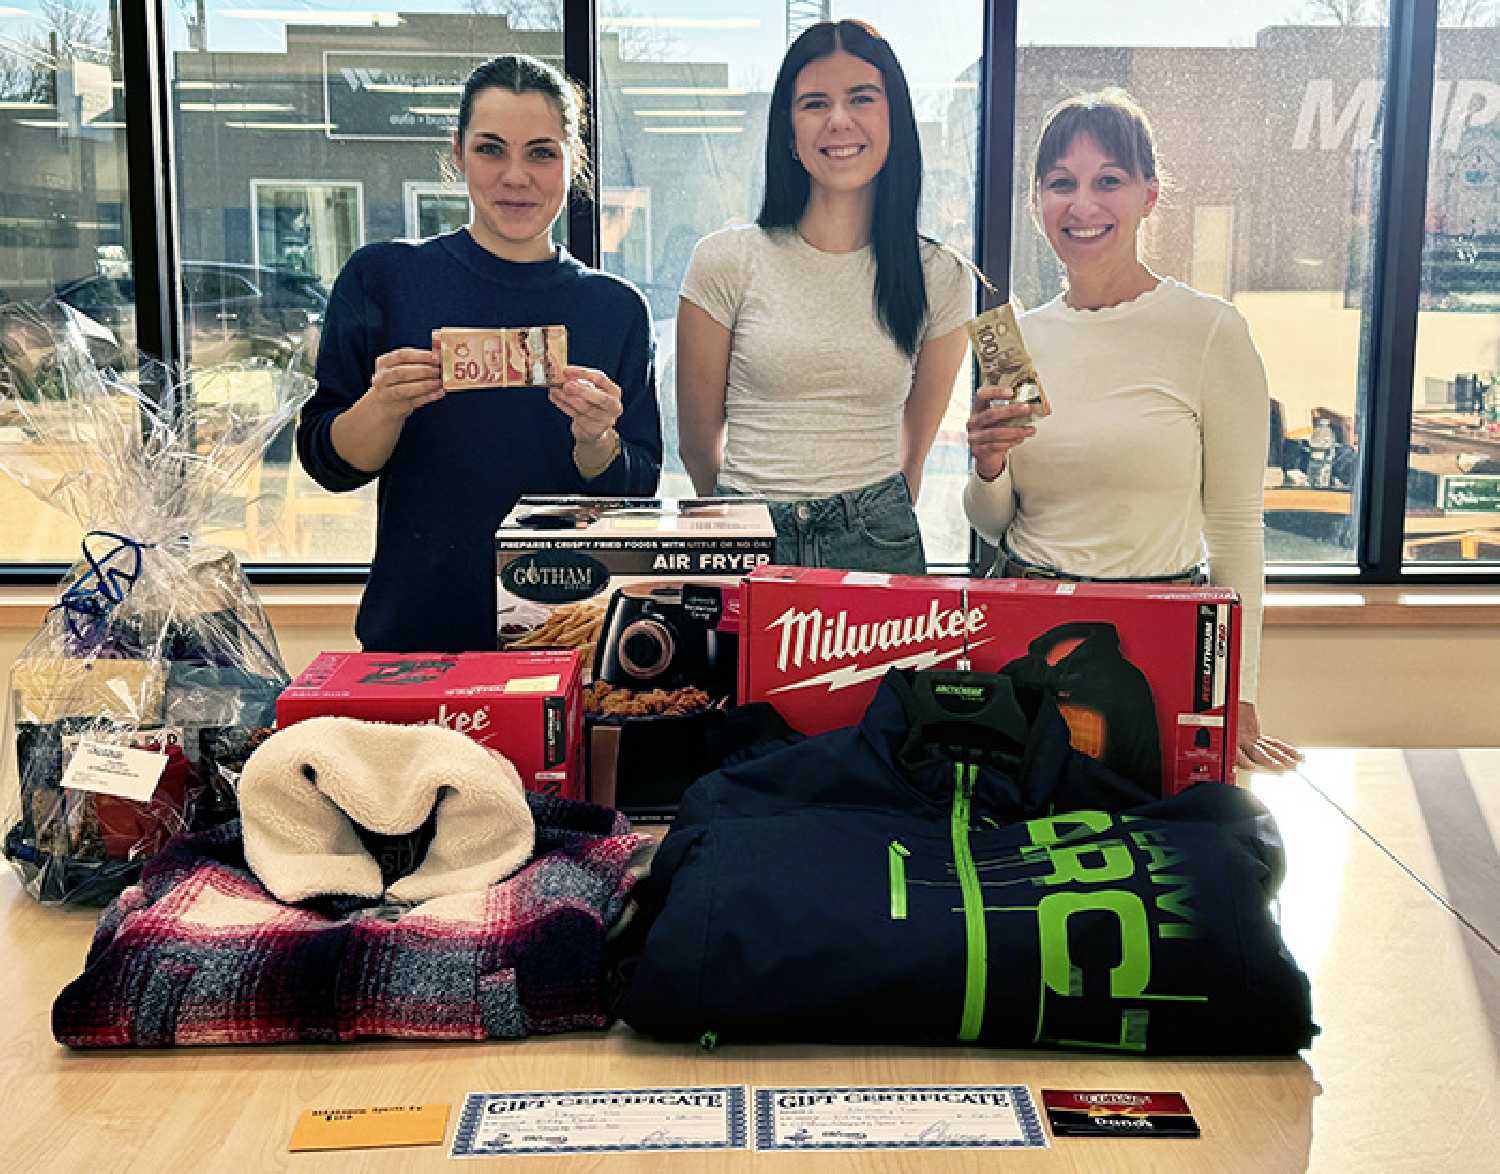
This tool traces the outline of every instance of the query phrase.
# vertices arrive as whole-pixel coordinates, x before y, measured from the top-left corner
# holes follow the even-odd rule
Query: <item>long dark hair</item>
[[[586,188],[590,181],[590,163],[584,138],[586,123],[586,99],[581,87],[551,65],[529,55],[512,53],[496,56],[482,63],[472,71],[466,80],[460,100],[456,133],[460,150],[470,121],[473,103],[477,94],[488,88],[500,88],[519,95],[536,91],[546,97],[558,112],[571,160],[570,179],[576,189]]]
[[[793,228],[800,222],[810,195],[810,175],[794,156],[791,109],[797,75],[809,62],[829,56],[841,49],[875,66],[882,75],[890,121],[890,144],[886,161],[876,178],[872,236],[876,267],[874,307],[884,329],[907,356],[915,356],[929,310],[916,221],[922,185],[921,151],[908,83],[891,46],[873,27],[858,20],[815,23],[791,44],[779,69],[771,98],[765,160],[765,192],[757,223],[763,230]]]

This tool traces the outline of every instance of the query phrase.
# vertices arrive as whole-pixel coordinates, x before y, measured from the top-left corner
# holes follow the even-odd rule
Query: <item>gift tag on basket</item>
[[[61,788],[84,791],[146,803],[150,801],[169,761],[166,751],[102,740],[79,737],[63,740],[69,762],[60,781]]]

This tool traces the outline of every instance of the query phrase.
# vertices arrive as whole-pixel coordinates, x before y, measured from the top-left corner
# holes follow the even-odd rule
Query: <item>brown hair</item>
[[[476,67],[467,78],[460,101],[456,134],[460,151],[469,122],[474,99],[479,92],[489,88],[500,88],[519,95],[529,92],[541,93],[556,109],[562,124],[571,162],[570,180],[576,187],[585,188],[591,183],[590,162],[584,138],[587,113],[586,97],[581,87],[550,64],[525,54],[505,54],[490,59]]]
[[[1036,149],[1031,186],[1033,203],[1043,178],[1058,162],[1080,135],[1090,137],[1104,153],[1141,181],[1164,180],[1156,153],[1154,136],[1148,117],[1136,102],[1123,88],[1111,87],[1095,92],[1077,95],[1058,104],[1046,116]]]

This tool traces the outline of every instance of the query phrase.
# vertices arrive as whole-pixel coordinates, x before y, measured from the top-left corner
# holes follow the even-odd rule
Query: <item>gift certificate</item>
[[[755,1089],[757,1150],[844,1150],[859,1149],[1044,1148],[1048,1144],[1028,1087],[1014,1085],[985,1086],[910,1086]]]
[[[475,1157],[511,1154],[552,1154],[663,1150],[668,1151],[742,1149],[747,1147],[746,1092],[743,1086],[499,1093],[470,1093],[465,1099],[449,1157]]]

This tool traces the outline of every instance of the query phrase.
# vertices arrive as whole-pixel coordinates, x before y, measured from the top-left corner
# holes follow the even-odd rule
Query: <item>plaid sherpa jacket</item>
[[[364,1036],[439,1039],[510,1038],[607,1026],[604,955],[606,932],[619,920],[649,845],[616,811],[528,793],[536,828],[536,853],[520,871],[487,889],[403,907],[345,898],[285,905],[269,895],[246,866],[238,820],[172,843],[101,916],[83,974],[62,991],[53,1008],[53,1035],[70,1048],[350,1041]]]

